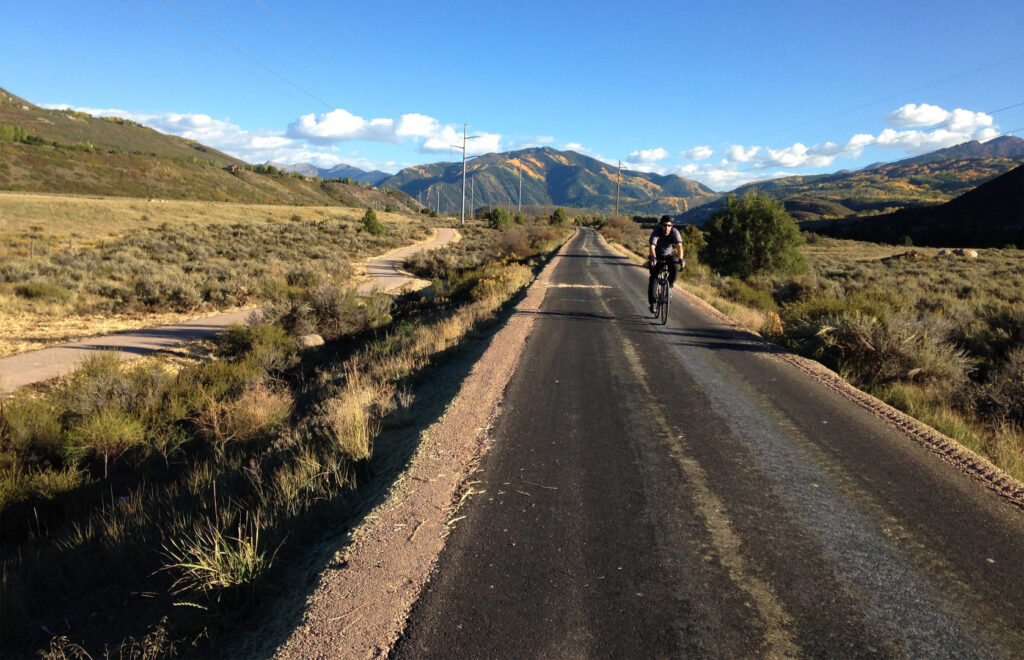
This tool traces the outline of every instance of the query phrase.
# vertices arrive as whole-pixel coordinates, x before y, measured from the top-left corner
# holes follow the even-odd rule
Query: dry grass
[[[200,225],[292,221],[297,216],[299,221],[312,222],[327,217],[341,217],[352,222],[360,221],[366,209],[331,206],[297,206],[173,200],[150,200],[134,198],[57,195],[33,193],[0,192],[0,236],[28,231],[34,227],[41,227],[45,233],[77,243],[89,244],[121,235],[142,225],[156,226],[165,222],[173,224],[194,222]],[[407,215],[377,211],[377,217],[386,223],[409,222]]]
[[[351,263],[417,240],[427,233],[421,218],[377,211],[389,234],[377,237],[358,231],[362,209],[88,197],[0,192],[0,262],[7,262],[6,275],[0,278],[0,322],[7,329],[0,338],[0,357],[113,332],[174,323],[206,315],[250,308],[281,290],[281,285],[264,291],[268,278],[283,278],[288,268],[314,263],[333,284],[345,284],[354,273]],[[168,237],[185,236],[195,245],[209,247],[197,261],[181,263],[181,248]],[[269,254],[265,259],[241,254],[230,242],[232,235],[243,235],[255,251]],[[261,250],[260,241],[275,241]]]

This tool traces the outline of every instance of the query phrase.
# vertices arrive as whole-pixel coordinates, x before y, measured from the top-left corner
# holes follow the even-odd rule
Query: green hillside
[[[1024,164],[942,205],[906,209],[874,217],[802,223],[802,228],[837,237],[876,242],[900,243],[909,238],[914,245],[945,247],[1002,247],[1009,244],[1024,246]]]
[[[248,166],[244,162],[196,142],[164,134],[121,118],[99,118],[73,111],[43,109],[0,89],[0,190],[190,200],[299,205],[332,205],[392,207],[414,212],[420,208],[411,198],[397,190],[388,192],[363,185],[342,183],[278,171],[274,168]]]
[[[616,167],[573,151],[560,151],[545,147],[485,155],[472,160],[467,166],[467,208],[474,199],[477,206],[518,204],[520,173],[522,178],[522,204],[533,206],[564,206],[608,213],[614,211],[617,179]],[[620,209],[623,213],[662,214],[683,212],[718,196],[706,186],[677,176],[663,176],[624,169],[621,174]],[[461,201],[462,163],[437,163],[408,168],[383,181],[380,186],[399,189],[436,209],[439,195],[442,212],[458,210]]]

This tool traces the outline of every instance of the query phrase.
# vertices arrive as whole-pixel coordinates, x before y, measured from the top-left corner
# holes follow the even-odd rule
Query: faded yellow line
[[[728,571],[730,580],[740,589],[750,596],[765,628],[764,651],[769,658],[798,658],[802,654],[787,629],[793,619],[785,610],[769,583],[752,573],[740,551],[740,539],[732,527],[724,504],[710,488],[708,476],[703,468],[696,460],[682,452],[680,444],[672,440],[683,437],[678,429],[674,429],[665,418],[661,409],[655,405],[653,393],[648,385],[649,377],[635,348],[620,330],[616,328],[621,340],[619,344],[638,385],[637,398],[642,406],[644,419],[652,425],[669,447],[671,455],[682,469],[693,492],[693,499],[699,514],[704,520],[713,547],[721,563]],[[599,298],[606,314],[612,313],[604,300]]]

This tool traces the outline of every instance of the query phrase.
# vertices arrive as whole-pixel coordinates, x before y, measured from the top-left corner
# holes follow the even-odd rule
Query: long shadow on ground
[[[373,458],[358,472],[356,489],[345,493],[311,511],[308,517],[310,526],[323,525],[319,530],[306,530],[304,539],[289,538],[287,563],[278,554],[278,562],[285,565],[273,571],[264,585],[260,600],[244,620],[232,622],[235,630],[227,632],[203,653],[208,658],[270,658],[302,622],[308,599],[315,591],[320,581],[320,575],[330,570],[345,570],[345,564],[337,559],[349,542],[348,534],[359,526],[404,472],[418,447],[421,433],[441,417],[473,367],[490,345],[496,333],[514,313],[514,307],[525,295],[525,290],[509,301],[495,317],[469,332],[462,342],[437,356],[408,382],[415,397],[412,406],[397,419],[384,419],[385,429],[375,441]],[[403,426],[403,420],[416,420]]]

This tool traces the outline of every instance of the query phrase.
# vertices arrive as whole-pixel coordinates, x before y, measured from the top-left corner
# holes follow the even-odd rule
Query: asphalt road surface
[[[57,377],[71,372],[83,359],[97,351],[116,351],[121,359],[127,360],[192,341],[212,337],[224,331],[230,324],[245,323],[254,309],[211,316],[181,323],[146,329],[122,332],[0,358],[0,394],[11,392],[23,386]],[[439,228],[436,236],[428,241],[405,247],[369,260],[366,265],[366,273],[369,279],[358,287],[359,294],[367,294],[374,288],[389,292],[397,290],[415,279],[401,269],[401,265],[406,257],[419,251],[438,248],[458,238],[458,231],[450,228]]]
[[[757,657],[1024,657],[1024,513],[868,413],[769,354],[760,344],[687,307],[676,296],[668,326],[655,325],[646,310],[646,273],[599,244],[593,232],[582,231],[558,267],[498,418],[470,501],[460,512],[431,582],[415,606],[392,658]]]

